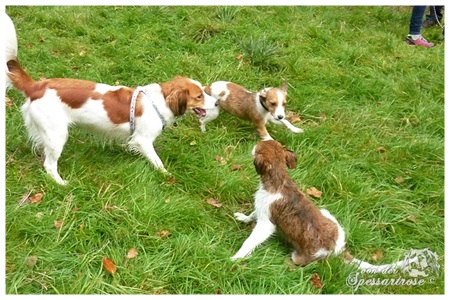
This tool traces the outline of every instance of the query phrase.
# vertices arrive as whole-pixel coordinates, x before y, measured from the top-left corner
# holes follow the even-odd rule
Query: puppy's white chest
[[[280,193],[271,193],[266,190],[260,185],[259,189],[258,190],[255,194],[255,210],[257,215],[257,219],[260,220],[269,220],[270,218],[270,205],[275,201],[283,197]]]

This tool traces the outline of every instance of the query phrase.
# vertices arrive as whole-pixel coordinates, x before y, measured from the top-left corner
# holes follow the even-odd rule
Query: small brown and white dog
[[[248,216],[241,213],[235,213],[235,219],[248,223],[256,220],[256,225],[250,235],[239,250],[231,259],[235,260],[247,256],[259,245],[271,236],[278,227],[288,241],[294,248],[291,258],[295,264],[304,266],[316,260],[325,259],[330,256],[336,256],[344,252],[346,247],[346,240],[344,231],[335,218],[326,209],[320,209],[304,194],[298,188],[288,174],[286,168],[295,168],[297,161],[296,156],[292,151],[288,150],[276,141],[270,140],[268,141],[261,141],[253,148],[254,164],[255,168],[260,177],[260,183],[259,188],[255,195],[255,210]],[[378,273],[390,270],[402,269],[408,266],[413,261],[405,259],[396,263],[377,266],[355,259],[347,251],[345,258],[347,263],[358,265],[360,269],[367,270],[374,273]]]
[[[8,75],[15,88],[22,92],[27,98],[21,109],[26,127],[30,137],[36,147],[42,148],[45,156],[44,167],[48,174],[60,184],[66,184],[57,171],[57,163],[68,137],[69,126],[78,125],[83,126],[93,131],[98,131],[112,138],[127,140],[129,146],[145,156],[156,168],[166,172],[161,160],[155,151],[153,143],[167,125],[173,125],[176,116],[181,116],[188,111],[192,112],[201,117],[206,117],[206,110],[211,109],[217,106],[217,100],[205,93],[201,84],[197,81],[183,77],[175,77],[170,81],[160,84],[155,83],[140,87],[133,88],[122,86],[115,86],[84,80],[61,78],[46,79],[35,82],[23,69],[15,58],[7,62],[9,71]]]
[[[256,93],[252,93],[241,86],[231,82],[221,81],[217,81],[205,87],[205,92],[210,95],[219,100],[219,106],[208,112],[207,116],[200,118],[201,127],[202,132],[206,132],[206,124],[216,118],[219,114],[221,108],[238,118],[252,122],[259,136],[264,140],[272,139],[266,128],[267,121],[285,126],[295,133],[302,133],[303,130],[292,125],[286,118],[285,108],[287,92],[287,82],[280,88],[266,88]]]

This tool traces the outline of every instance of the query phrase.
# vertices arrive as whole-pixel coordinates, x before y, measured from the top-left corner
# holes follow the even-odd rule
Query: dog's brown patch
[[[130,108],[131,100],[134,89],[124,87],[114,91],[109,91],[105,93],[102,97],[104,107],[111,121],[116,124],[120,124],[124,123],[129,122],[130,116]],[[136,100],[135,113],[135,117],[138,117],[142,115],[143,111],[141,103],[142,93],[139,94]]]
[[[264,189],[271,193],[280,193],[284,197],[270,204],[270,209],[271,221],[279,228],[290,244],[294,247],[295,251],[292,257],[295,263],[301,265],[305,265],[314,260],[314,255],[319,249],[332,250],[335,245],[338,234],[338,229],[336,224],[332,221],[324,216],[317,207],[306,195],[301,192],[289,176],[285,167],[295,167],[296,163],[295,155],[292,151],[288,150],[278,142],[273,140],[261,141],[256,145],[254,162],[257,172],[260,176]]]

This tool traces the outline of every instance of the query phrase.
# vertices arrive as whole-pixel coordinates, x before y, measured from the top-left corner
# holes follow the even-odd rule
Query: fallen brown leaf
[[[398,178],[395,178],[395,182],[399,184],[404,183],[405,182],[404,178],[400,177],[396,177]]]
[[[42,200],[44,194],[42,193],[38,193],[34,195],[30,198],[30,202],[33,203],[39,204],[43,201]]]
[[[175,180],[174,176],[170,176],[167,181],[168,182],[166,183],[171,185],[175,183]]]
[[[242,165],[234,165],[231,167],[231,171],[243,170],[241,169],[243,168]]]
[[[293,124],[301,122],[301,121],[300,117],[296,116],[292,116],[290,119],[290,122]]]
[[[236,59],[240,60],[241,58],[242,60],[243,54],[238,54],[240,55],[237,55]]]
[[[207,203],[217,208],[220,208],[222,205],[222,203],[221,203],[217,200],[213,198],[209,198],[207,201]]]
[[[38,258],[37,256],[28,256],[26,259],[26,264],[29,266],[35,266],[37,264]]]
[[[219,155],[217,155],[213,158],[220,163],[222,165],[226,164],[227,162],[227,160],[221,156]]]
[[[373,260],[375,261],[379,261],[384,257],[383,252],[381,249],[377,249],[372,256]]]
[[[410,215],[407,216],[407,219],[412,222],[415,223],[417,223],[417,219],[415,215],[410,214]]]
[[[169,236],[171,234],[169,230],[163,230],[155,234],[157,235],[157,236],[161,238]]]
[[[328,117],[324,114],[319,114],[317,118],[322,121],[325,121],[327,118]]]
[[[5,96],[5,103],[6,107],[10,107],[12,104],[12,102],[10,98]]]
[[[130,248],[132,249],[129,249],[128,254],[127,252],[126,258],[130,259],[134,258],[138,255],[138,251],[134,248]]]
[[[54,223],[54,225],[56,229],[60,229],[62,227],[63,223],[63,221],[61,220],[55,220]]]
[[[387,151],[385,147],[381,146],[377,148],[377,151],[381,153],[383,153]]]
[[[321,289],[323,286],[323,284],[321,280],[319,275],[316,273],[315,272],[312,276],[311,281],[310,281],[312,285],[313,286],[318,289]]]
[[[321,191],[317,190],[317,188],[313,187],[312,187],[308,189],[307,188],[306,193],[309,195],[314,197],[319,198],[321,197],[322,193]]]
[[[109,259],[109,258],[105,256],[102,261],[102,263],[104,267],[110,274],[114,275],[117,269],[117,268],[113,261]]]

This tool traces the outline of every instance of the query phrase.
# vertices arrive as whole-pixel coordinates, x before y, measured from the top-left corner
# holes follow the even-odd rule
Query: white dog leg
[[[276,227],[274,224],[267,220],[268,221],[259,221],[256,225],[251,234],[246,240],[239,250],[230,260],[235,260],[241,258],[243,258],[248,255],[258,246],[270,237],[275,231]]]
[[[283,125],[292,131],[292,132],[297,133],[303,133],[304,131],[300,128],[294,126],[287,120],[285,118],[280,120],[277,120],[273,118],[268,119],[274,124]]]
[[[137,150],[143,155],[152,163],[155,168],[156,169],[160,170],[165,173],[168,173],[159,157],[156,152],[153,145],[153,141],[141,141],[134,139],[133,140],[129,142],[130,147]]]
[[[256,220],[256,213],[254,210],[248,217],[247,215],[237,212],[238,213],[234,213],[234,215],[236,219],[245,223],[249,223],[255,220]]]

